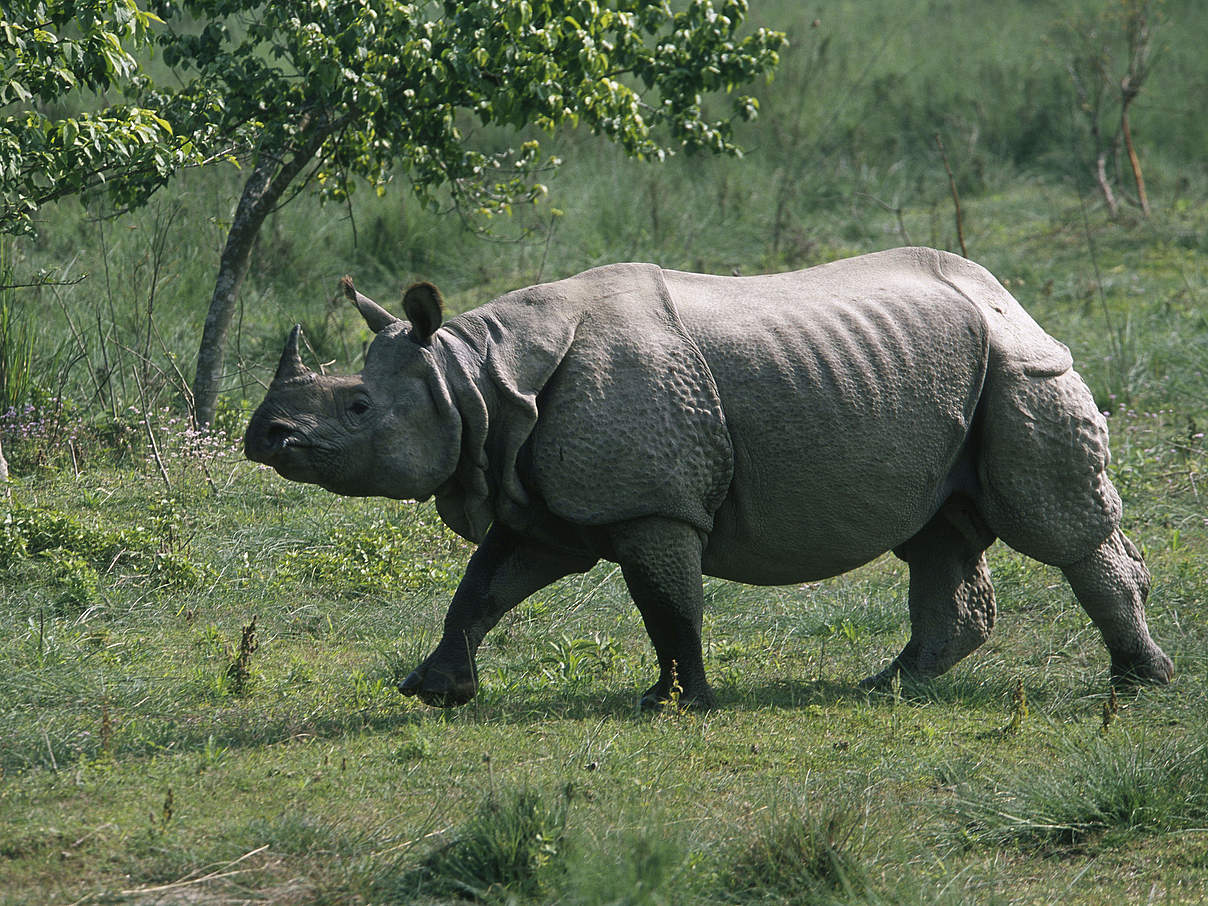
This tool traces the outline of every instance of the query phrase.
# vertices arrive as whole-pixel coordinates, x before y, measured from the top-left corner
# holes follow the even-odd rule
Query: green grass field
[[[67,204],[52,212],[39,241],[10,249],[17,271],[51,267],[82,283],[7,297],[6,368],[29,382],[0,431],[13,474],[11,511],[0,534],[0,904],[485,903],[634,904],[1199,903],[1208,901],[1208,487],[1208,175],[1198,101],[1208,83],[1198,44],[1208,17],[1190,3],[1167,3],[1166,49],[1135,115],[1155,213],[1108,218],[1081,161],[1051,30],[1061,10],[1020,3],[989,28],[990,3],[838,4],[802,11],[788,1],[753,5],[752,20],[789,28],[795,46],[766,96],[745,160],[637,164],[574,135],[547,202],[499,229],[519,242],[486,241],[396,195],[356,201],[355,238],[346,212],[299,200],[278,214],[262,238],[231,357],[230,390],[215,434],[193,434],[182,401],[237,175],[221,171],[186,174],[145,210],[113,221]],[[308,361],[355,371],[367,334],[352,309],[328,303],[343,272],[387,306],[409,279],[435,279],[457,311],[507,289],[624,258],[724,273],[786,269],[908,242],[956,247],[947,179],[930,137],[942,130],[961,185],[968,254],[994,271],[1049,332],[1068,344],[1108,419],[1127,532],[1145,552],[1154,580],[1148,608],[1151,632],[1177,664],[1172,686],[1112,696],[1105,648],[1059,573],[995,544],[990,555],[1001,617],[990,642],[930,686],[866,695],[855,684],[898,652],[908,633],[905,565],[888,556],[828,582],[764,589],[706,579],[706,663],[721,705],[711,713],[639,713],[635,700],[657,672],[653,652],[616,568],[608,563],[537,593],[490,634],[479,656],[482,692],[461,710],[430,710],[393,687],[432,647],[471,548],[441,525],[430,505],[340,498],[243,461],[237,442],[292,322],[305,324]],[[881,18],[880,43],[859,28],[871,8]],[[1034,125],[1030,144],[1009,140],[1011,122]],[[27,369],[15,363],[23,330],[33,346]]]

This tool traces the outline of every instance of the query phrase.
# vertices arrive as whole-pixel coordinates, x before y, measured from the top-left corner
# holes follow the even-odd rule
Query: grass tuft
[[[1119,733],[1108,735],[1101,732],[1089,737],[1068,733],[1057,736],[1051,770],[1034,766],[1016,770],[988,790],[966,796],[958,808],[969,841],[992,846],[1017,845],[1026,848],[1083,844],[1094,837],[1108,835],[1110,842],[1142,834],[1172,831],[1200,826],[1208,819],[1208,745],[1203,735],[1175,738]]]
[[[869,870],[853,847],[851,839],[857,825],[855,817],[848,812],[837,810],[817,815],[795,815],[774,820],[756,832],[753,839],[734,856],[724,872],[724,888],[741,900],[770,898],[792,902],[816,902],[841,894],[847,899],[854,899],[868,892]]]
[[[681,837],[663,824],[654,824],[621,835],[619,839],[596,840],[568,866],[568,878],[560,887],[564,894],[560,901],[575,903],[579,906],[657,906],[678,902],[691,902],[694,891],[693,883],[699,875],[692,872],[697,866]]]
[[[252,676],[251,661],[251,655],[260,648],[256,633],[256,618],[253,614],[250,622],[242,627],[239,645],[237,650],[233,655],[226,671],[226,679],[230,692],[235,695],[239,695],[246,691],[249,682]]]
[[[516,788],[488,795],[471,818],[453,832],[451,839],[430,853],[423,861],[417,876],[419,891],[430,896],[460,896],[486,902],[513,896],[534,897],[547,888],[554,873],[561,868],[567,821],[567,796],[551,797],[532,789]]]

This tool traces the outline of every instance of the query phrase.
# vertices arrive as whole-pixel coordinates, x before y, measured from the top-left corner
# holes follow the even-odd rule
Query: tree
[[[106,92],[140,84],[144,78],[132,51],[147,43],[153,16],[137,7],[135,0],[8,0],[0,9],[0,234],[31,234],[37,210],[51,201],[105,187],[120,204],[137,204],[159,187],[176,168],[193,157],[192,143],[174,135],[167,121],[148,108],[104,101]],[[87,91],[102,99],[100,110],[66,114],[44,112],[85,106]],[[0,483],[7,482],[8,466],[0,449]],[[0,289],[14,289],[11,271],[6,269]],[[10,350],[0,350],[0,357],[8,362]]]
[[[175,169],[193,156],[193,144],[174,134],[167,120],[146,107],[106,102],[106,92],[143,85],[146,80],[132,51],[148,42],[155,17],[139,8],[134,0],[8,0],[0,10],[0,233],[31,233],[35,214],[41,206],[61,198],[106,187],[121,204],[137,204],[162,184]],[[85,106],[89,91],[102,101],[99,110],[54,115],[43,111]]]
[[[1135,148],[1129,118],[1129,108],[1139,94],[1151,71],[1154,33],[1158,19],[1157,0],[1122,0],[1088,20],[1064,23],[1058,34],[1068,54],[1067,68],[1073,81],[1078,102],[1089,129],[1096,157],[1094,175],[1111,216],[1117,215],[1118,203],[1107,169],[1108,160],[1117,158],[1123,143],[1136,189],[1136,203],[1146,217],[1150,209],[1139,157]],[[1120,36],[1123,40],[1122,54],[1117,46]]]
[[[328,199],[345,200],[360,179],[382,192],[397,174],[427,204],[434,205],[442,188],[467,217],[496,215],[542,194],[538,171],[558,161],[543,158],[539,140],[529,139],[514,149],[498,150],[472,124],[555,129],[582,124],[639,157],[661,159],[677,147],[736,155],[731,122],[756,115],[756,99],[732,95],[726,116],[707,115],[702,95],[733,90],[774,68],[784,36],[761,28],[739,37],[747,0],[693,0],[679,13],[665,0],[473,0],[441,3],[368,0],[334,3],[318,0],[271,4],[241,0],[161,0],[156,8],[169,27],[160,40],[166,62],[188,76],[183,88],[154,98],[181,133],[218,135],[241,142],[248,172],[225,244],[200,345],[194,389],[195,419],[200,425],[211,422],[220,386],[225,342],[256,236],[268,213],[311,183]]]

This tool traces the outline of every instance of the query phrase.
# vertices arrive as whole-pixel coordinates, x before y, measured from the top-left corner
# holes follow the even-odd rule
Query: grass
[[[1208,423],[1208,177],[1203,158],[1201,9],[1168,0],[1164,52],[1132,114],[1155,214],[1108,219],[1093,195],[1045,5],[932,4],[933,14],[885,3],[766,4],[755,11],[762,25],[783,21],[794,41],[741,161],[690,160],[654,169],[570,135],[548,205],[517,214],[503,234],[530,233],[522,242],[485,242],[395,194],[355,202],[355,220],[302,198],[276,214],[261,240],[232,347],[230,385],[215,434],[190,431],[182,398],[238,173],[187,173],[146,210],[114,221],[67,206],[50,212],[39,244],[14,246],[6,259],[20,275],[46,267],[87,281],[6,298],[3,335],[35,339],[5,360],[22,389],[0,428],[15,480],[0,545],[0,903],[759,903],[1198,903],[1208,899],[1208,657],[1205,427]],[[759,273],[910,242],[955,246],[947,179],[932,143],[942,130],[960,186],[970,254],[997,274],[1051,333],[1067,343],[1108,419],[1127,532],[1145,552],[1154,580],[1147,613],[1153,634],[1177,663],[1173,686],[1111,699],[1106,650],[1059,575],[997,544],[989,553],[1001,615],[990,642],[932,685],[868,695],[855,686],[899,650],[907,635],[905,566],[888,556],[828,582],[764,590],[706,579],[705,658],[721,707],[711,714],[640,714],[635,702],[657,665],[616,567],[606,564],[537,593],[489,635],[479,658],[483,690],[469,706],[445,713],[400,696],[393,685],[430,651],[471,548],[442,526],[430,504],[345,499],[286,482],[240,458],[237,439],[293,321],[305,324],[309,360],[355,371],[367,333],[347,306],[328,303],[343,272],[384,303],[411,278],[435,279],[456,312],[518,286],[628,257],[701,271]]]

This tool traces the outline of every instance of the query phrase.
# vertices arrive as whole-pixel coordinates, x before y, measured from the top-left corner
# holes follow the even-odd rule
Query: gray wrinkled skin
[[[602,558],[618,562],[656,650],[661,674],[642,702],[653,707],[668,697],[674,669],[688,704],[714,705],[701,658],[702,574],[756,584],[789,584],[833,576],[890,551],[909,563],[911,639],[890,665],[864,683],[880,687],[901,673],[920,680],[941,674],[987,639],[995,620],[995,601],[983,551],[996,539],[1063,571],[1110,651],[1113,679],[1165,684],[1173,664],[1150,638],[1143,611],[1150,578],[1140,555],[1120,530],[1121,502],[1107,475],[1107,426],[1063,345],[1045,334],[991,274],[964,259],[930,249],[907,247],[770,277],[719,277],[674,272],[643,264],[619,264],[513,292],[443,324],[436,288],[418,283],[404,296],[405,322],[344,285],[376,335],[360,376],[325,378],[307,370],[298,358],[296,328],[268,394],[246,430],[245,453],[288,477],[347,494],[435,500],[440,515],[455,532],[479,544],[448,611],[441,643],[399,688],[437,706],[463,704],[477,692],[475,653],[488,629],[529,594]]]

